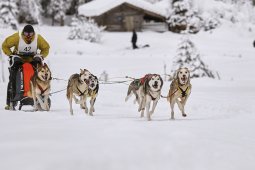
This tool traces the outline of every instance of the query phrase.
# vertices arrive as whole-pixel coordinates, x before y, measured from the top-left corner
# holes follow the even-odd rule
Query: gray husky
[[[85,102],[86,98],[85,96],[87,95],[88,91],[89,78],[91,77],[91,73],[88,70],[84,69],[80,69],[80,74],[74,74],[69,78],[67,87],[67,91],[66,95],[70,105],[70,111],[71,115],[73,115],[72,100],[73,98],[76,104],[80,104],[81,108],[85,108]],[[80,97],[80,100],[75,97]]]

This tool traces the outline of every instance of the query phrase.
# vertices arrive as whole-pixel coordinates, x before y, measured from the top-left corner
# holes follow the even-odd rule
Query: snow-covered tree
[[[62,27],[64,24],[64,20],[66,15],[65,14],[66,9],[66,5],[64,1],[65,0],[52,0],[50,4],[50,8],[49,11],[51,15],[52,19],[52,25],[55,25],[55,22],[61,23],[60,24]]]
[[[201,29],[202,23],[202,19],[198,14],[197,12],[192,9],[192,4],[190,0],[173,0],[172,3],[172,12],[169,17],[167,21],[168,22],[170,31],[178,33],[180,33],[183,31],[187,31],[190,33],[196,33]]]
[[[40,0],[40,4],[42,8],[42,15],[46,17],[50,16],[49,9],[50,4],[51,0]]]
[[[106,27],[99,26],[93,21],[95,20],[85,18],[85,17],[80,16],[76,18],[73,18],[73,20],[71,24],[71,30],[70,30],[68,38],[72,40],[75,39],[83,39],[92,42],[100,42],[102,36],[102,32],[105,28]]]
[[[204,15],[203,19],[204,23],[203,21],[203,27],[205,31],[208,31],[216,28],[222,23],[215,17],[211,16],[207,16],[205,17]]]
[[[39,24],[40,22],[40,14],[42,10],[40,5],[39,0],[20,0],[18,1],[19,11],[19,23]]]
[[[182,67],[186,67],[190,70],[191,74],[191,78],[200,77],[206,77],[215,78],[215,73],[214,75],[213,71],[209,70],[208,66],[202,61],[201,56],[198,52],[193,42],[186,37],[185,36],[179,45],[177,52],[177,54],[174,59],[172,68],[171,73],[173,75],[177,69],[181,68]]]
[[[18,28],[18,24],[17,19],[18,9],[15,0],[1,0],[0,3],[0,27],[11,27],[13,29],[17,30]]]
[[[66,10],[67,8],[66,13],[68,15],[75,15],[73,14],[77,15],[78,13],[79,0],[66,0]]]

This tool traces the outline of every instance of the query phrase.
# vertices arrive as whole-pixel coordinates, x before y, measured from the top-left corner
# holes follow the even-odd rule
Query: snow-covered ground
[[[140,117],[132,98],[128,102],[124,102],[128,86],[124,84],[101,84],[95,107],[96,111],[93,117],[88,116],[80,109],[78,105],[74,105],[74,116],[70,116],[68,102],[64,91],[51,96],[52,104],[51,112],[4,111],[7,83],[0,83],[0,148],[0,170],[135,170],[206,170],[253,170],[255,166],[255,133],[253,132],[255,119],[254,104],[255,100],[254,55],[255,50],[252,45],[255,33],[237,29],[230,24],[226,24],[211,33],[205,32],[190,36],[209,68],[219,72],[221,80],[206,79],[192,79],[193,90],[186,106],[188,117],[183,118],[176,106],[176,120],[169,120],[170,116],[169,104],[162,98],[159,102],[150,122]],[[138,32],[138,45],[150,44],[150,47],[132,51],[130,41],[132,33],[105,33],[101,44],[95,44],[78,40],[72,41],[67,39],[69,27],[53,27],[42,26],[38,31],[51,43],[51,51],[46,61],[50,66],[54,77],[67,80],[71,74],[78,73],[80,68],[85,68],[98,76],[105,70],[113,80],[125,80],[123,76],[140,77],[148,73],[154,73],[163,74],[164,62],[167,66],[167,72],[171,70],[172,62],[182,35],[170,33]],[[67,82],[52,80],[52,92],[66,88]],[[14,31],[1,29],[0,34],[1,41]],[[166,95],[168,91],[170,82],[165,82],[161,94]],[[5,64],[6,76],[7,78],[7,60]],[[24,110],[31,110],[31,107],[24,107]]]

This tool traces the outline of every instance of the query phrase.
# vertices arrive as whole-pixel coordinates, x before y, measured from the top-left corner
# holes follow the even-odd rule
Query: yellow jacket
[[[18,32],[6,38],[2,45],[2,49],[4,53],[8,56],[12,55],[13,54],[17,54],[18,49],[19,39],[20,39],[19,32]],[[37,49],[39,49],[42,56],[44,58],[48,55],[50,46],[49,45],[47,41],[39,34],[38,33],[37,45]],[[24,62],[28,62],[32,61],[32,58],[26,58],[26,59],[22,57],[22,58]],[[11,48],[13,48],[14,47],[13,51]],[[34,41],[34,38],[33,39]]]

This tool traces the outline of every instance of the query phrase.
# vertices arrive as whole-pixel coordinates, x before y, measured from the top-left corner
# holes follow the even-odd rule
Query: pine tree
[[[50,16],[49,9],[50,4],[51,0],[40,0],[40,4],[42,8],[42,12],[43,16],[48,17]]]
[[[39,24],[40,22],[40,15],[42,10],[40,5],[39,0],[19,0],[18,7],[19,5],[19,23]]]
[[[49,9],[52,19],[52,25],[54,26],[56,21],[57,22],[60,23],[61,26],[64,26],[64,20],[66,15],[65,14],[66,8],[66,4],[65,6],[64,0],[52,0],[50,5],[50,9]]]
[[[68,0],[66,1],[67,7],[66,14],[69,15],[75,15],[73,14],[77,15],[78,13],[79,0]]]
[[[0,26],[4,27],[8,27],[9,26],[13,29],[17,30],[18,28],[18,23],[16,18],[18,13],[18,9],[15,0],[1,0],[0,3]]]
[[[102,34],[102,31],[106,28],[104,27],[100,27],[93,21],[95,20],[85,18],[85,17],[80,16],[77,18],[73,18],[73,20],[71,24],[71,30],[69,34],[68,38],[72,40],[75,39],[83,39],[92,42],[100,42]]]
[[[184,38],[181,43],[180,43],[177,51],[177,55],[174,59],[173,66],[171,71],[172,75],[173,75],[176,70],[182,67],[186,67],[190,70],[191,74],[191,78],[200,77],[206,77],[215,78],[215,77],[214,73],[210,70],[209,70],[207,65],[203,62],[199,53],[198,53],[196,48],[193,42],[187,38]]]
[[[173,12],[170,15],[167,21],[168,22],[170,31],[178,33],[180,33],[183,31],[187,31],[190,33],[197,33],[201,29],[202,23],[202,19],[198,14],[198,13],[192,10],[192,4],[190,0],[173,0],[172,3]]]

